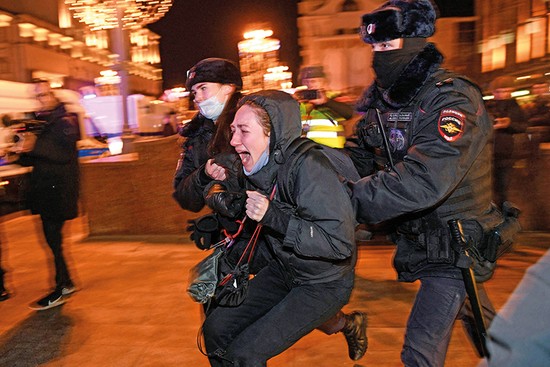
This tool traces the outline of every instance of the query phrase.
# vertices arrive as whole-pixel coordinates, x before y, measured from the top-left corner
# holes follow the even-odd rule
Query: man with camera
[[[79,177],[78,154],[76,143],[79,138],[79,128],[77,119],[75,115],[67,112],[63,103],[56,99],[47,81],[43,80],[33,81],[35,96],[40,105],[40,109],[34,113],[33,119],[43,121],[43,127],[37,132],[34,144],[23,144],[18,148],[19,157],[18,164],[33,167],[27,201],[32,214],[40,215],[45,239],[53,254],[55,266],[55,287],[53,291],[30,306],[33,310],[44,310],[64,304],[67,297],[76,290],[69,274],[62,248],[62,229],[65,221],[77,217],[78,211]]]
[[[343,148],[346,140],[344,134],[344,127],[340,124],[344,121],[350,119],[353,115],[353,108],[349,105],[329,97],[329,94],[326,89],[326,77],[322,66],[306,66],[301,69],[300,74],[300,83],[308,89],[300,89],[295,92],[294,96],[300,102],[300,106],[303,130],[307,137],[321,144],[336,148]]]

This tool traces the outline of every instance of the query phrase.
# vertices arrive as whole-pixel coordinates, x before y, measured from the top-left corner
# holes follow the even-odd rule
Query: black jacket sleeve
[[[345,119],[350,119],[353,115],[353,108],[349,105],[345,103],[339,102],[329,98],[325,106],[331,109],[341,116]]]

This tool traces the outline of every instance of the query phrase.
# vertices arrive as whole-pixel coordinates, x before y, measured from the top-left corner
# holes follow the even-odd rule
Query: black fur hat
[[[208,82],[226,84],[234,84],[238,90],[242,89],[243,83],[240,71],[236,64],[229,60],[220,58],[208,58],[200,61],[189,70],[187,74],[186,88],[190,90],[193,85],[203,82]]]
[[[433,35],[435,31],[435,21],[437,17],[437,10],[430,0],[389,0],[380,7],[370,13],[363,15],[360,33],[363,41],[369,44],[383,42],[400,38],[427,38]]]

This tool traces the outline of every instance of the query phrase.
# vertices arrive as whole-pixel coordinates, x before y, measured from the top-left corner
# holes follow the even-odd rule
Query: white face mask
[[[217,98],[218,93],[221,89],[215,95],[199,103],[198,104],[201,114],[205,117],[214,121],[220,116],[225,106],[225,102],[220,102]]]

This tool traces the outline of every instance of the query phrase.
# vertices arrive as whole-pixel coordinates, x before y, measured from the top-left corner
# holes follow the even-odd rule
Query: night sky
[[[161,36],[160,49],[163,71],[164,89],[183,85],[186,79],[186,71],[197,62],[206,57],[224,57],[238,62],[237,43],[243,39],[243,33],[256,24],[256,29],[260,27],[272,29],[275,38],[281,39],[280,60],[296,72],[300,65],[299,48],[297,44],[298,33],[296,21],[297,11],[297,1],[293,0],[173,0],[173,5],[167,15],[157,22],[148,27]],[[473,16],[473,0],[436,0],[442,16]]]

